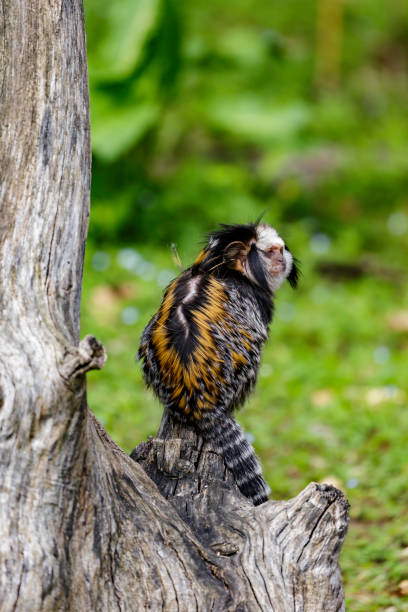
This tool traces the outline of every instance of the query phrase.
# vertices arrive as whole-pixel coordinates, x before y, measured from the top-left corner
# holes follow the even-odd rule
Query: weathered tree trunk
[[[175,428],[164,418],[160,439],[147,442],[134,452],[135,462],[116,446],[86,407],[85,371],[102,367],[105,358],[102,346],[90,336],[79,343],[79,310],[84,249],[89,211],[90,157],[86,54],[81,0],[0,0],[1,124],[0,147],[1,196],[0,227],[0,610],[73,610],[242,610],[342,610],[344,603],[337,559],[347,524],[347,505],[341,493],[329,486],[312,484],[291,502],[270,502],[255,508],[239,494],[218,456],[204,448],[191,430]]]

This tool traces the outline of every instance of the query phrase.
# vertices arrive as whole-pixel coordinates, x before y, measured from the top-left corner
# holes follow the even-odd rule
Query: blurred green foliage
[[[173,0],[112,0],[106,7],[95,0],[85,0],[91,103],[93,159],[92,209],[85,272],[82,328],[103,340],[110,358],[103,372],[89,375],[89,402],[118,443],[128,451],[158,427],[162,408],[144,388],[134,357],[143,327],[157,307],[164,287],[177,272],[169,246],[175,242],[185,267],[191,262],[205,233],[221,222],[247,222],[266,210],[265,220],[278,228],[302,262],[303,278],[297,294],[283,287],[277,297],[277,310],[255,394],[238,418],[252,436],[275,497],[292,497],[311,480],[330,480],[345,490],[351,503],[351,528],[341,557],[348,607],[353,612],[408,609],[408,600],[400,583],[408,579],[407,404],[408,295],[405,272],[408,255],[408,169],[406,112],[408,97],[408,8],[402,0],[377,3],[370,0],[292,0],[289,4],[235,0],[177,3]],[[319,273],[319,265],[332,261],[355,265],[355,278]]]
[[[115,240],[166,245],[174,241],[186,248],[222,219],[226,221],[254,218],[266,208],[277,223],[314,215],[316,224],[325,232],[338,227],[338,219],[366,224],[359,233],[362,248],[375,242],[384,211],[404,207],[408,180],[406,146],[408,125],[405,119],[407,92],[406,49],[408,30],[405,4],[395,0],[386,5],[365,0],[343,4],[341,65],[331,69],[341,73],[341,84],[336,88],[319,82],[316,33],[318,14],[316,1],[292,1],[288,7],[264,2],[197,2],[182,7],[171,0],[115,0],[105,7],[95,0],[86,0],[91,96],[92,135],[94,155],[91,239],[103,243]]]

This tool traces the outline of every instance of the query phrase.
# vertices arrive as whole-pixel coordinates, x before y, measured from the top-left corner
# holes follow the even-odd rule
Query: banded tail
[[[219,415],[210,412],[204,414],[200,422],[196,423],[201,435],[213,446],[214,450],[223,456],[226,465],[233,474],[236,483],[243,495],[251,499],[255,506],[267,501],[270,490],[262,475],[262,469],[259,461],[252,447],[245,437],[242,430],[232,415],[223,414]]]

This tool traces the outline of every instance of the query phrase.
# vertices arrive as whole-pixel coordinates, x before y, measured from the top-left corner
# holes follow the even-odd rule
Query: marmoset
[[[270,490],[262,476],[262,469],[253,449],[234,418],[233,410],[242,404],[255,384],[260,363],[262,347],[268,335],[268,328],[272,318],[274,294],[286,278],[294,288],[298,281],[298,269],[295,259],[275,229],[264,223],[257,223],[245,225],[221,225],[220,229],[210,234],[206,245],[192,265],[171,282],[165,291],[161,305],[146,327],[142,335],[138,358],[143,360],[143,375],[147,386],[151,387],[165,407],[178,418],[193,423],[197,431],[224,459],[242,493],[256,505],[266,502]]]

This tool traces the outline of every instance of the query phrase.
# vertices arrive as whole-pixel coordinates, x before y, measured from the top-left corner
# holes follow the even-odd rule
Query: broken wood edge
[[[107,356],[103,346],[93,335],[87,335],[80,343],[78,347],[64,347],[63,355],[58,367],[59,375],[68,383],[73,380],[82,376],[88,371],[96,369],[102,369],[106,362]]]

